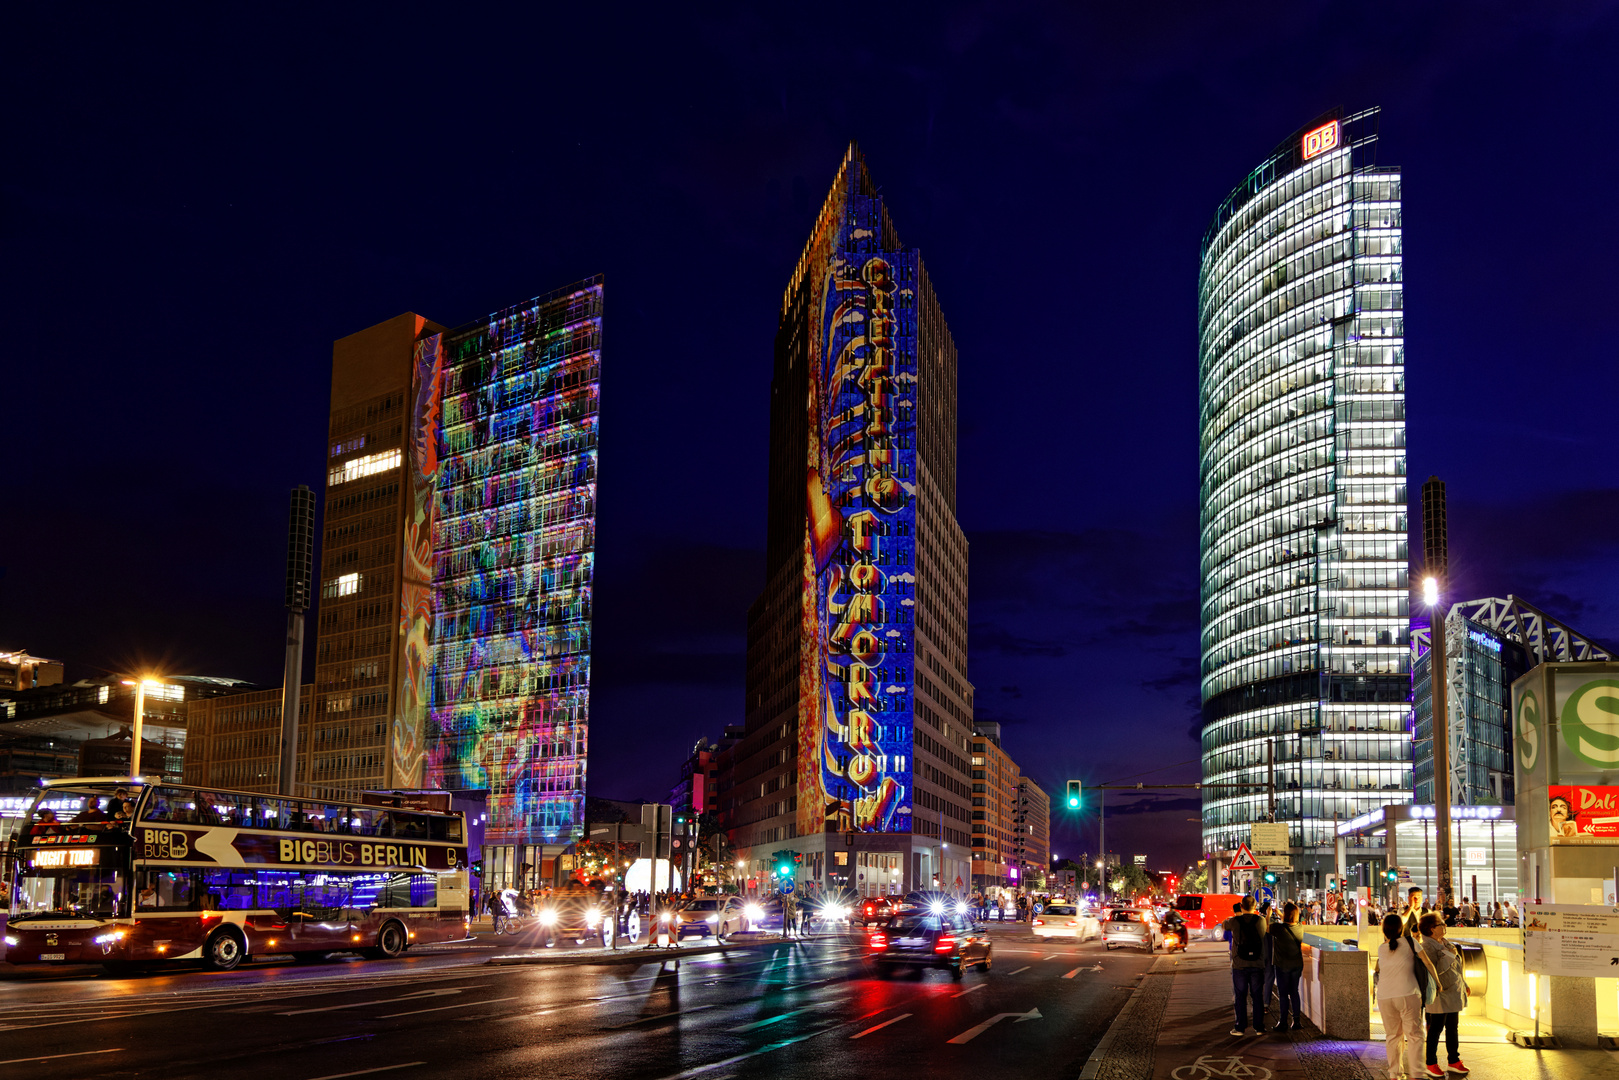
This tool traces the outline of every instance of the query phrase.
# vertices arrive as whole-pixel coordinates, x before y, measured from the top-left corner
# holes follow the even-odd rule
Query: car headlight
[[[931,904],[930,909],[931,913],[935,915],[944,915],[945,907],[942,901],[935,901]]]
[[[706,921],[709,923],[716,923],[720,920],[717,914],[712,914],[706,917]]]
[[[547,926],[554,926],[557,922],[557,913],[553,910],[548,909],[540,912],[539,919],[542,925]]]
[[[757,905],[751,904],[744,907],[744,913],[748,919],[755,921],[763,919],[764,915],[763,908]]]
[[[956,915],[965,915],[968,911],[968,905],[964,902],[958,901],[955,908]]]

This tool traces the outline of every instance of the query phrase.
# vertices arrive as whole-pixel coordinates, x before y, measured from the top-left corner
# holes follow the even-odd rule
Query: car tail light
[[[887,941],[886,935],[879,933],[873,933],[869,938],[868,944],[871,949],[876,950],[886,949]]]
[[[936,942],[934,949],[935,953],[948,953],[954,951],[956,947],[956,940],[953,936],[947,935],[942,935]]]
[[[1039,926],[1045,924],[1043,919],[1039,918],[1035,918],[1032,923],[1033,926]]]

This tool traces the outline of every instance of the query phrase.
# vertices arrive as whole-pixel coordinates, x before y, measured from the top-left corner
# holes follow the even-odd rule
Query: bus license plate
[[[43,953],[39,956],[42,961],[57,960],[65,960],[65,953],[59,953]]]

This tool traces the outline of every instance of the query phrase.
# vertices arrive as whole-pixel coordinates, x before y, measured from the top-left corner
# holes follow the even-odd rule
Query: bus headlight
[[[551,909],[546,909],[541,912],[539,918],[542,925],[547,926],[554,926],[557,921],[557,915],[555,911]]]
[[[586,917],[586,925],[590,927],[596,927],[601,921],[601,916],[599,911],[593,909],[587,912]]]
[[[9,947],[18,945],[20,943],[20,939],[10,935],[6,935],[4,940],[6,945]]]
[[[109,945],[114,944],[121,940],[124,935],[123,931],[119,930],[104,934],[94,938],[94,943],[98,945]]]

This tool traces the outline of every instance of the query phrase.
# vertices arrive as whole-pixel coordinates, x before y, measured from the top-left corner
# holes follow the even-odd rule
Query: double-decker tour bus
[[[201,960],[216,970],[230,970],[252,955],[287,954],[305,961],[343,950],[383,959],[397,956],[413,945],[466,939],[470,926],[466,829],[462,815],[360,803],[334,803],[165,784],[149,778],[47,780],[16,840],[5,955],[10,964],[99,963],[114,969],[166,960]]]

